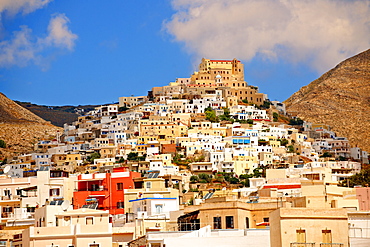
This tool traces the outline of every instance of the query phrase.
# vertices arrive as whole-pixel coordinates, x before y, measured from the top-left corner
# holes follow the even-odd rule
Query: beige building
[[[96,210],[85,208],[75,210],[67,211],[55,214],[55,224],[47,222],[41,227],[31,227],[23,231],[22,238],[18,240],[15,246],[30,247],[69,247],[76,246],[99,247],[112,246],[112,226],[109,222],[109,212],[107,211]],[[36,222],[44,223],[45,219],[52,220],[51,217],[44,217],[48,215],[47,210],[45,210],[45,215],[41,214],[37,214]]]
[[[166,188],[165,183],[165,179],[161,178],[147,178],[143,180],[143,187],[135,189],[124,189],[124,202],[125,212],[129,213],[133,213],[134,211],[132,207],[132,202],[131,201],[143,198],[152,198],[156,197],[169,198],[179,198],[179,190],[171,188]],[[135,187],[137,187],[137,183],[135,181]]]
[[[140,136],[153,136],[159,140],[157,141],[166,141],[175,140],[175,137],[183,136],[187,135],[187,131],[188,127],[180,122],[173,122],[170,117],[164,116],[166,117],[160,116],[150,116],[148,120],[145,119],[141,120],[139,125],[140,131]]]
[[[195,230],[210,225],[212,229],[243,229],[263,227],[269,223],[269,213],[274,210],[279,206],[276,202],[269,202],[247,203],[247,197],[242,200],[237,200],[233,198],[225,197],[213,197],[215,198],[206,199],[203,204],[190,206],[184,208],[184,215],[178,218],[179,229],[180,231]],[[285,206],[285,202],[281,202],[281,206]]]
[[[239,81],[240,84],[244,79],[244,65],[240,61],[236,59],[230,60],[212,60],[203,58],[199,66],[199,71],[194,73],[191,77],[191,83],[200,84],[200,85],[211,84],[210,81],[215,81],[218,74],[225,81]],[[245,84],[240,86],[246,86],[246,82]],[[232,85],[226,84],[228,87]]]
[[[147,97],[145,96],[132,96],[130,97],[119,97],[119,107],[125,107],[123,106],[130,108],[134,106],[136,106],[147,101]]]
[[[321,247],[325,246],[336,247],[349,247],[348,226],[348,217],[346,209],[313,209],[281,208],[270,213],[270,247],[308,247]]]
[[[182,81],[182,83],[179,81],[172,83],[168,86],[152,88],[153,96],[158,97],[162,96],[185,97],[203,95],[216,95],[218,90],[222,91],[222,95],[226,102],[228,107],[238,104],[236,102],[246,99],[248,102],[262,105],[265,98],[263,93],[258,93],[258,88],[253,86],[248,86],[244,79],[244,65],[238,59],[228,60],[212,60],[203,58],[199,66],[198,71],[192,74],[190,80],[186,77],[186,82]],[[179,94],[176,92],[182,92]]]

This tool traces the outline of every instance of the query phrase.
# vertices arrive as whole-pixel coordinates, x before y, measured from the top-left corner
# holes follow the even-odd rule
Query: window
[[[71,216],[64,216],[63,218],[64,222],[64,226],[69,226],[71,221]]]
[[[249,229],[249,217],[246,217],[245,219],[246,225],[246,229]]]
[[[296,231],[296,235],[297,243],[306,243],[306,233],[304,229],[297,229]]]
[[[123,183],[117,183],[117,190],[122,191],[123,189]]]
[[[54,188],[49,190],[49,195],[52,196],[59,196],[60,194],[60,189],[58,188]]]
[[[3,207],[3,212],[5,213],[9,213],[13,212],[13,208],[11,207]]]
[[[234,223],[233,216],[226,216],[226,229],[234,229]]]
[[[35,207],[27,207],[27,212],[35,212]]]
[[[93,217],[86,217],[86,225],[93,225]]]
[[[214,227],[212,228],[217,229],[222,229],[221,226],[221,217],[213,217],[213,219]]]
[[[151,188],[151,182],[146,182],[146,188]]]
[[[332,239],[331,230],[322,230],[322,242],[325,243],[332,243]]]
[[[263,218],[264,222],[269,222],[269,218]]]
[[[89,244],[89,247],[100,247],[100,245],[98,244]]]
[[[157,204],[155,205],[156,213],[157,214],[158,214],[162,213],[163,209],[163,205],[161,204]]]
[[[10,190],[6,190],[8,189],[4,190],[4,196],[10,196],[11,194]]]
[[[117,202],[117,209],[123,209],[124,207],[124,202]]]

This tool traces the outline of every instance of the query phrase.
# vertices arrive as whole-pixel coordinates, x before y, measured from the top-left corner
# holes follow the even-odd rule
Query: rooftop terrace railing
[[[308,243],[296,242],[292,242],[294,243],[290,243],[290,247],[315,247],[315,243]]]
[[[345,245],[342,243],[320,243],[320,247],[342,247]]]

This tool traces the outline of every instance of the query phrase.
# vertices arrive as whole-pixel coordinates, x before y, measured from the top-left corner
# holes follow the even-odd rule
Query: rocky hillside
[[[24,108],[20,106],[13,101],[7,98],[4,94],[0,93],[0,139],[5,141],[6,145],[6,148],[0,148],[0,161],[1,159],[28,152],[33,150],[33,144],[42,139],[49,139],[55,137],[57,130],[63,130],[60,128],[56,127]]]
[[[51,122],[55,126],[63,127],[64,123],[71,124],[79,118],[77,112],[88,112],[95,109],[99,105],[69,106],[51,106],[39,105],[28,102],[24,102],[14,101],[19,105],[25,108],[31,112],[44,119]]]
[[[288,112],[296,113],[301,118],[308,121],[327,124],[331,126],[333,131],[337,132],[337,135],[347,137],[350,141],[351,146],[357,146],[366,151],[370,152],[370,88],[370,49],[361,53],[342,62],[316,80],[301,89],[284,102]]]

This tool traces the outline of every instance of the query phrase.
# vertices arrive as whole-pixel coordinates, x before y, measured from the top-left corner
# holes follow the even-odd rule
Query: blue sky
[[[243,0],[160,0],[156,1],[146,0],[129,1],[115,0],[108,1],[48,0],[5,0],[0,3],[0,91],[11,99],[46,105],[73,105],[116,103],[121,96],[144,95],[154,86],[164,86],[177,78],[188,77],[196,69],[202,57],[213,59],[241,59],[245,65],[245,79],[251,85],[259,86],[260,92],[268,94],[271,100],[283,100],[343,60],[369,48],[370,36],[370,12],[369,1],[335,1],[327,0],[305,1]]]

